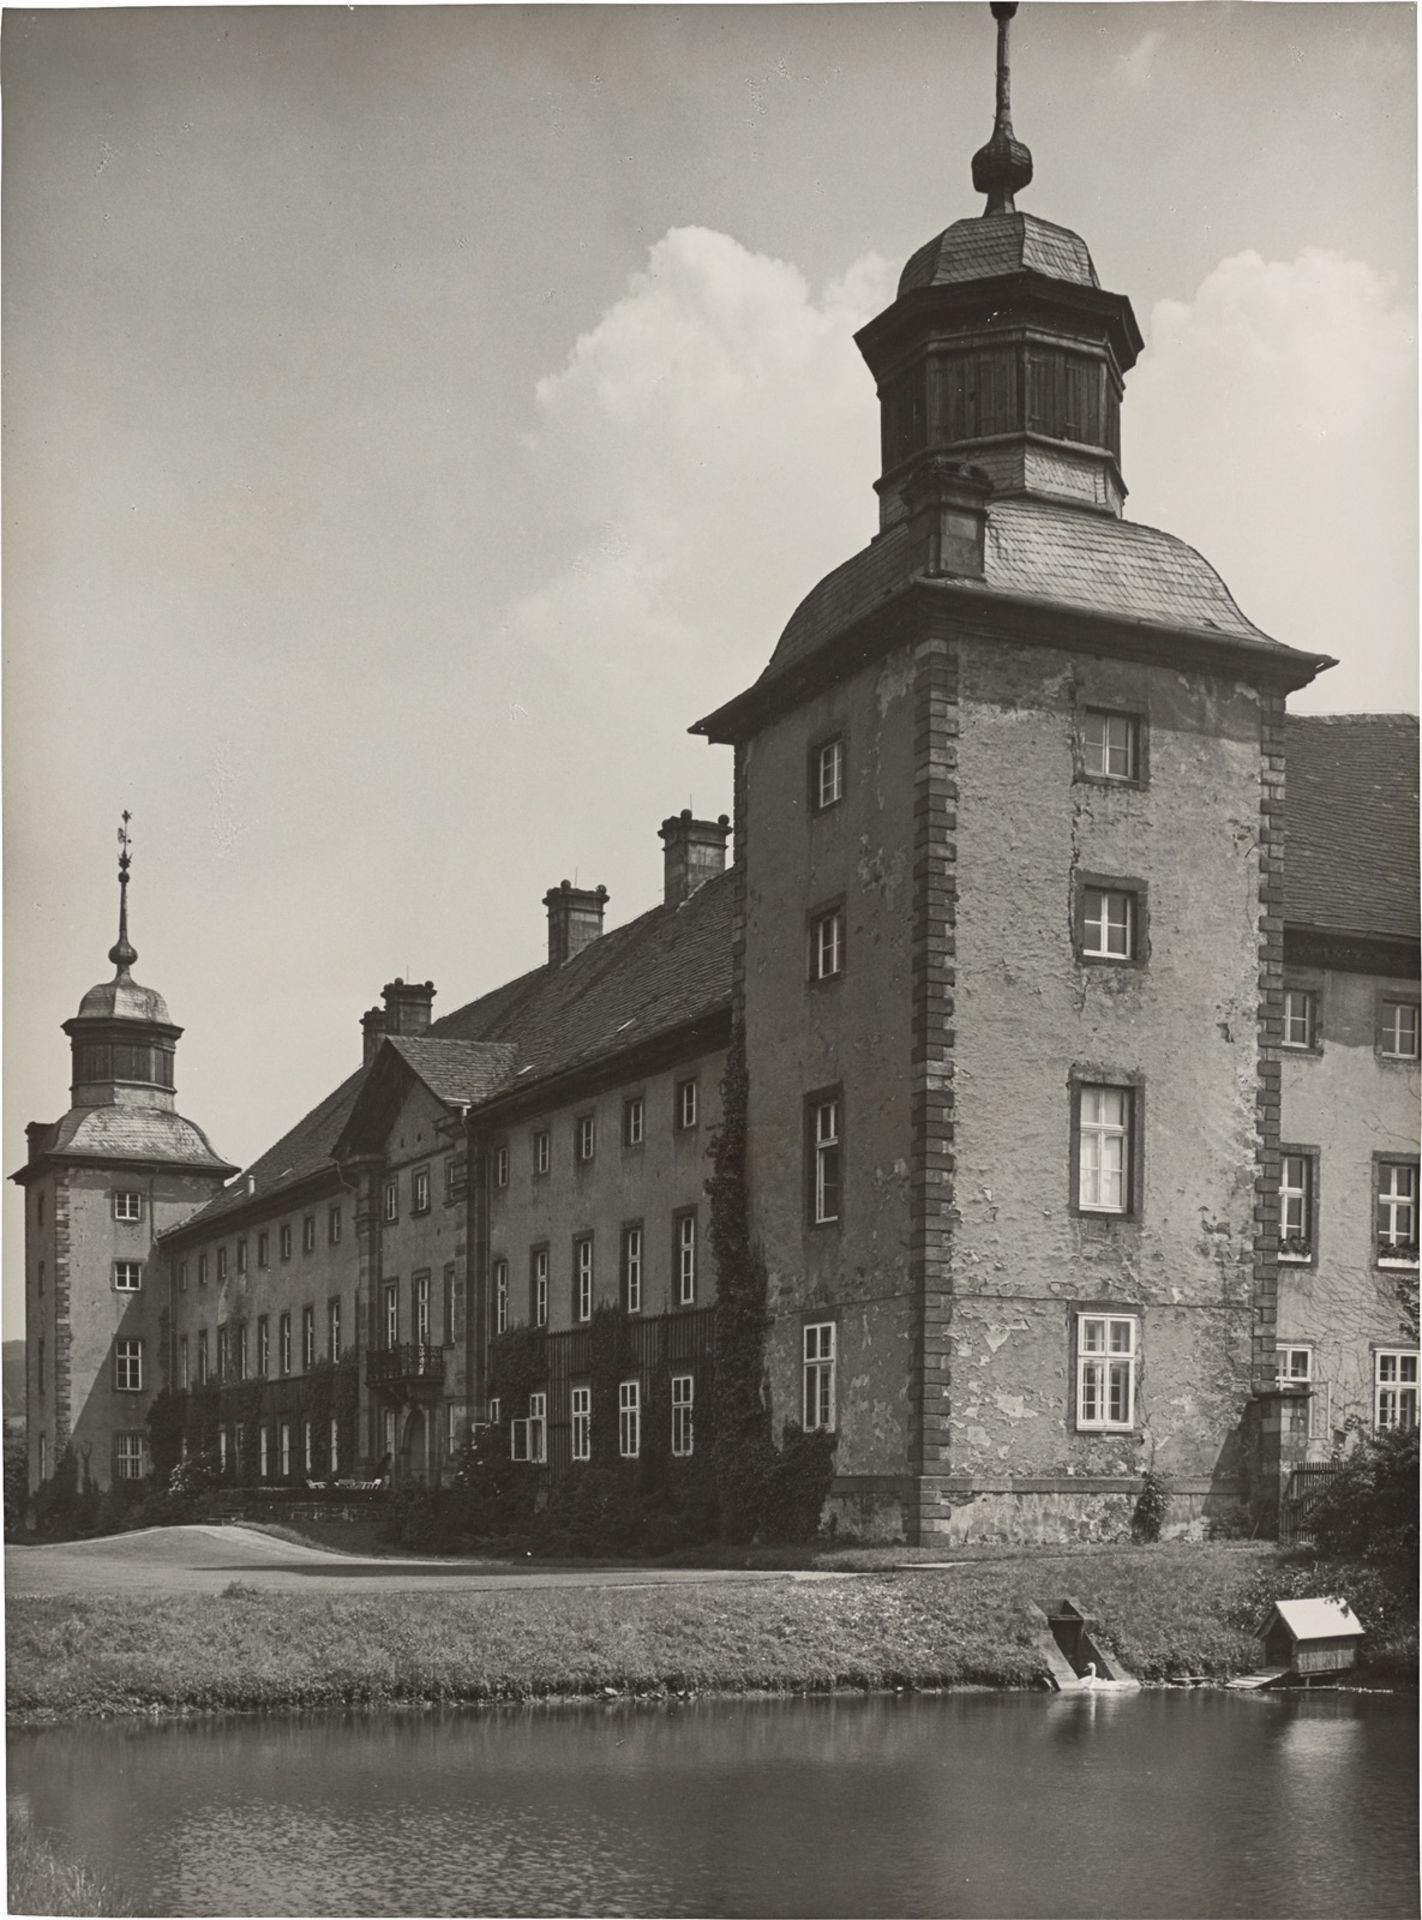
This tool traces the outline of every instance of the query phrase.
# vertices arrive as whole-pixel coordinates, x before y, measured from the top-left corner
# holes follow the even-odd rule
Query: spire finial
[[[1009,46],[1009,23],[1017,11],[1016,0],[991,0],[991,11],[997,25],[996,108],[994,127],[990,141],[972,157],[972,178],[975,189],[988,197],[983,217],[1015,212],[1014,194],[1028,185],[1034,175],[1030,150],[1014,137],[1011,120]]]
[[[108,958],[116,967],[120,975],[127,974],[139,957],[129,942],[127,926],[127,893],[131,860],[131,840],[127,828],[132,815],[125,809],[121,816],[122,823],[118,831],[119,858],[118,869],[120,896],[118,941],[109,951]]]

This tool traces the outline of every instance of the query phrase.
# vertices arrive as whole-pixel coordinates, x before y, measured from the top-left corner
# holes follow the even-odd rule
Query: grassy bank
[[[235,1584],[217,1596],[14,1599],[7,1608],[9,1707],[17,1721],[108,1714],[505,1700],[604,1692],[639,1693],[1046,1684],[1029,1605],[1051,1606],[1068,1592],[1098,1618],[1101,1632],[1143,1680],[1182,1674],[1220,1675],[1252,1664],[1257,1650],[1243,1621],[1275,1557],[1267,1547],[1161,1547],[971,1563],[940,1572],[873,1573],[814,1583],[722,1584],[651,1589],[581,1588],[337,1598],[265,1593]]]
[[[11,1806],[8,1821],[7,1911],[14,1914],[80,1916],[122,1916],[136,1911],[113,1887],[99,1880],[82,1867],[64,1860],[47,1839],[35,1832],[24,1810]]]

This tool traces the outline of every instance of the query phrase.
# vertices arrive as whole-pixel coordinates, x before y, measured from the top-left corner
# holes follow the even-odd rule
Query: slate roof
[[[1419,939],[1418,719],[1406,714],[1348,714],[1288,717],[1286,724],[1285,847],[1285,920],[1323,930]]]
[[[1154,528],[1075,507],[1034,499],[1006,498],[991,501],[988,506],[982,591],[1037,599],[1118,617],[1243,640],[1289,655],[1295,651],[1265,634],[1243,615],[1216,571],[1189,544]],[[907,525],[900,522],[823,579],[794,612],[758,684],[764,684],[800,665],[840,630],[873,611],[910,583],[912,546]]]
[[[560,968],[541,967],[513,980],[435,1022],[424,1037],[391,1036],[390,1042],[440,1100],[480,1103],[504,1091],[600,1061],[730,1007],[733,885],[728,873],[706,883],[678,907],[658,906],[623,927],[611,930]],[[364,1065],[174,1234],[204,1229],[255,1202],[268,1200],[325,1171],[368,1074]]]
[[[168,1008],[162,995],[135,982],[127,971],[121,970],[112,980],[94,985],[83,995],[77,1017],[81,1019],[113,1018],[165,1025],[171,1024]]]
[[[436,1097],[447,1104],[482,1102],[506,1085],[515,1065],[518,1049],[512,1045],[427,1036],[389,1036],[389,1042]]]
[[[1082,286],[1095,287],[1100,285],[1085,241],[1072,231],[1031,214],[1017,213],[961,218],[915,252],[904,267],[898,286],[899,295],[921,287],[988,279],[1027,270]]]
[[[113,1105],[72,1108],[53,1128],[43,1150],[70,1158],[117,1158],[229,1171],[231,1166],[217,1153],[201,1129],[177,1113],[159,1108]]]

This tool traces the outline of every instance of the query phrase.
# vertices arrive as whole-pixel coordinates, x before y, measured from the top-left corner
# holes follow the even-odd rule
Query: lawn
[[[1050,1608],[1067,1593],[1098,1618],[1101,1634],[1141,1678],[1225,1673],[1252,1665],[1257,1651],[1239,1615],[1275,1558],[1269,1546],[1163,1546],[974,1561],[941,1571],[872,1572],[819,1582],[330,1597],[259,1592],[235,1582],[218,1595],[13,1599],[6,1616],[9,1710],[16,1721],[110,1714],[501,1700],[601,1693],[819,1691],[841,1688],[1046,1685],[1030,1603]]]

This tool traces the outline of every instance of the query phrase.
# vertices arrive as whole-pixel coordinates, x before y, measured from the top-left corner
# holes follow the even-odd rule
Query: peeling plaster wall
[[[952,1476],[1123,1476],[1154,1467],[1188,1484],[1238,1472],[1236,1431],[1249,1391],[1254,1188],[1259,885],[1260,719],[1256,693],[1227,681],[1120,662],[964,640],[961,679],[953,1350],[949,1379]],[[1142,1205],[1135,1220],[1072,1215],[1069,1081],[1074,1070],[1109,1081],[1141,1075],[1144,1093]],[[1141,1311],[1136,1431],[1119,1435],[1075,1431],[1074,1305],[1114,1302]],[[1072,940],[1073,872],[1078,869],[1138,882],[1149,888],[1147,963],[1124,967],[1078,962]],[[1082,705],[1134,709],[1148,716],[1148,786],[1107,787],[1074,777],[1077,712]]]
[[[914,709],[912,656],[904,646],[768,725],[745,749],[745,802],[752,829],[747,838],[744,1015],[750,1076],[749,1147],[753,1225],[766,1253],[773,1324],[769,1352],[775,1426],[802,1416],[802,1325],[819,1315],[838,1319],[839,1477],[890,1476],[887,1497],[898,1528],[901,1478],[909,1469],[909,1402],[913,1323],[909,1296],[911,979]],[[809,1227],[805,1096],[835,1085],[842,1087],[843,1206],[838,1226]],[[842,895],[846,914],[846,960],[839,980],[809,985],[807,916]],[[811,746],[838,732],[846,737],[846,782],[843,802],[816,815],[808,805]]]
[[[1280,1262],[1278,1343],[1312,1345],[1314,1375],[1321,1388],[1311,1408],[1309,1458],[1325,1458],[1350,1418],[1370,1425],[1373,1417],[1374,1348],[1418,1346],[1417,1272],[1378,1267],[1375,1256],[1375,1156],[1418,1156],[1418,1106],[1422,1083],[1416,1064],[1383,1060],[1378,1049],[1378,1023],[1383,999],[1416,1000],[1419,983],[1343,971],[1305,972],[1286,966],[1287,984],[1311,989],[1318,994],[1318,1048],[1310,1053],[1284,1048],[1282,1137],[1285,1147],[1318,1151],[1314,1259],[1306,1265]]]

